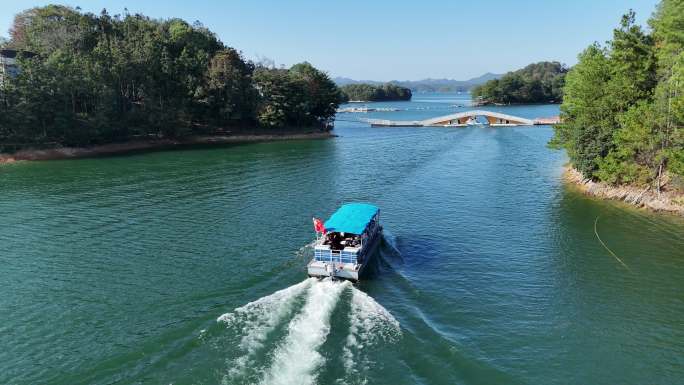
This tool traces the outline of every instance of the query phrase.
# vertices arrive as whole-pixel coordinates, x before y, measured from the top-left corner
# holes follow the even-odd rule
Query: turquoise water
[[[391,384],[675,384],[684,376],[684,221],[675,217],[648,213],[613,203],[589,199],[563,186],[560,177],[565,155],[547,148],[551,127],[371,128],[354,121],[359,118],[418,119],[464,110],[468,95],[416,94],[412,102],[383,103],[402,111],[340,115],[334,139],[252,144],[218,148],[136,154],[106,158],[12,164],[0,167],[0,316],[0,384],[240,384],[244,383]],[[328,217],[341,202],[370,201],[381,207],[386,237],[368,277],[358,285],[306,280],[305,265],[311,256],[312,216]],[[531,118],[557,115],[557,106],[498,107],[499,111]],[[624,267],[597,241],[594,224],[602,240],[628,267]]]

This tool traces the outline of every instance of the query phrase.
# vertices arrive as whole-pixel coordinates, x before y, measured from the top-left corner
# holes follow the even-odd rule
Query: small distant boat
[[[382,228],[379,222],[379,209],[374,205],[362,203],[352,203],[343,205],[324,223],[314,217],[314,227],[317,234],[314,249],[314,256],[307,266],[307,272],[310,277],[330,277],[358,281],[364,269],[368,264],[380,240]]]
[[[377,111],[378,109],[374,108],[364,107],[348,107],[346,108],[341,108],[337,109],[336,113],[365,113]]]

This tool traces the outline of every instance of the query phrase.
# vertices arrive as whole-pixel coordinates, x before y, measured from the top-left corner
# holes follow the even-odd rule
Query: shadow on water
[[[361,281],[372,280],[376,279],[383,274],[395,271],[394,266],[403,263],[403,258],[399,250],[395,247],[394,238],[387,230],[384,230],[378,246],[373,252],[367,266],[366,266],[361,277]]]
[[[673,291],[681,293],[684,288],[684,238],[681,231],[682,218],[652,213],[617,202],[597,200],[569,187],[563,191],[553,213],[554,231],[551,238],[556,252],[550,256],[555,297],[551,309],[560,326],[547,337],[554,351],[563,353],[562,361],[577,362],[579,367],[588,367],[591,362],[601,362],[606,371],[594,372],[591,378],[580,373],[576,375],[577,382],[611,383],[615,381],[615,372],[635,383],[647,383],[665,372],[675,373],[681,367],[684,350],[681,345],[673,345],[663,350],[663,341],[675,341],[681,339],[681,329],[662,326],[680,324],[684,303]],[[633,366],[624,363],[638,359],[640,364]],[[653,354],[647,347],[658,347],[658,354]],[[615,257],[619,257],[629,268],[624,267]],[[644,368],[658,368],[656,371]]]
[[[402,254],[399,250],[396,236],[388,230],[384,229],[383,232],[383,241],[381,245],[380,252],[383,258],[402,263],[405,261]]]
[[[390,232],[385,229],[382,242],[367,269],[368,273],[358,285],[359,289],[377,296],[377,300],[382,303],[385,298],[399,309],[389,309],[397,314],[404,334],[401,342],[393,351],[383,353],[401,363],[409,371],[410,377],[381,371],[383,380],[398,384],[411,383],[450,384],[464,382],[474,384],[507,384],[520,383],[519,379],[498,368],[486,359],[471,351],[442,328],[439,323],[421,309],[447,308],[455,306],[421,289],[408,277],[404,275],[402,269],[418,265],[421,261],[407,261],[401,249],[418,248],[425,251],[427,245],[422,241],[420,247],[410,241],[397,238]]]

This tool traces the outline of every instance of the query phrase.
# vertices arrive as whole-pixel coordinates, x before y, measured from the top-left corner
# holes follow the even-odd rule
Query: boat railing
[[[314,259],[318,261],[329,262],[345,263],[349,263],[353,264],[357,263],[357,252],[348,250],[334,250],[328,249],[316,248],[314,251]]]

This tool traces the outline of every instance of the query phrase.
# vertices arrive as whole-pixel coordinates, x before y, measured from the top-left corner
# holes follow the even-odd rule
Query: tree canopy
[[[406,101],[411,99],[412,93],[409,88],[399,86],[392,83],[387,83],[380,85],[378,85],[363,83],[357,84],[349,84],[341,87],[341,91],[344,95],[345,101]]]
[[[484,84],[476,86],[470,91],[473,99],[483,104],[512,104],[535,103],[559,103],[562,99],[562,89],[567,68],[559,62],[541,62],[531,64],[519,70],[507,73],[500,78],[488,81]]]
[[[98,15],[59,5],[48,5],[27,10],[15,16],[7,46],[33,55],[19,55],[20,75],[5,79],[0,88],[0,144],[5,150],[40,144],[87,145],[147,136],[164,137],[211,133],[223,129],[239,130],[259,127],[273,129],[327,128],[331,126],[337,106],[342,100],[342,94],[328,76],[308,63],[298,64],[287,70],[259,66],[243,58],[240,52],[223,44],[213,33],[198,22],[190,24],[180,19],[157,20],[138,14],[110,15],[104,10]]]
[[[561,113],[562,124],[555,126],[555,137],[550,144],[566,149],[573,165],[587,177],[615,184],[651,185],[659,190],[670,181],[672,186],[682,186],[681,179],[684,174],[684,135],[682,129],[684,122],[684,2],[680,0],[662,0],[650,21],[651,33],[635,23],[635,14],[631,11],[623,17],[606,46],[592,44],[580,54],[578,63],[567,74]]]

